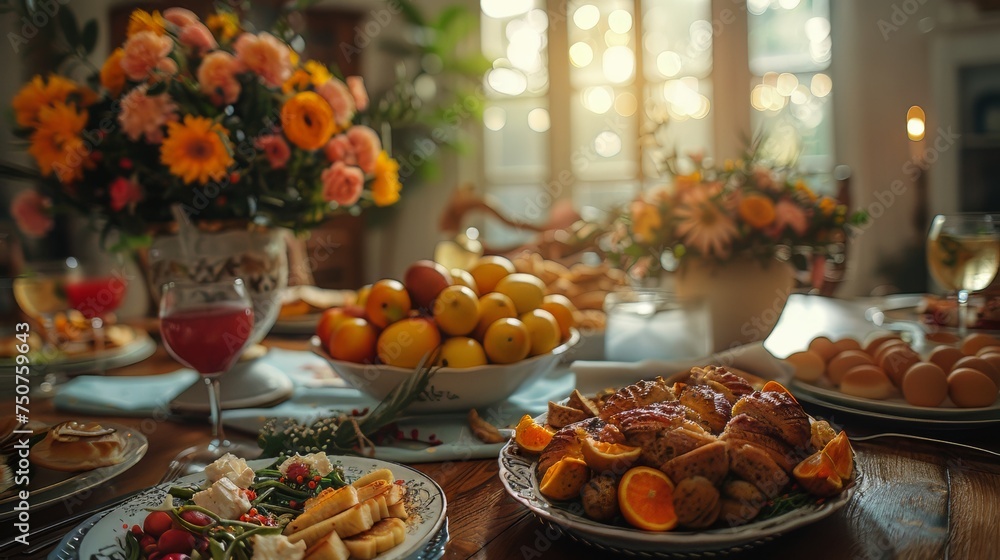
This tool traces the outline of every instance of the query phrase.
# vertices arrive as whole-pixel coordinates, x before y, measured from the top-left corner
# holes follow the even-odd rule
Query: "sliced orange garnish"
[[[771,379],[770,381],[766,382],[762,388],[761,387],[761,392],[774,392],[783,393],[791,397],[793,401],[797,402],[797,401],[790,391],[786,388],[780,383]]]
[[[568,500],[578,497],[589,476],[589,469],[584,461],[575,457],[565,457],[557,462],[546,471],[539,485],[540,492],[548,498],[555,500]]]
[[[841,477],[837,474],[833,459],[826,452],[821,450],[800,462],[793,470],[793,476],[806,490],[815,495],[825,497],[836,495],[843,489],[843,483]]]
[[[515,441],[521,449],[531,453],[540,453],[552,439],[553,432],[538,423],[529,415],[525,414],[520,420],[515,429]]]
[[[583,457],[589,467],[598,473],[607,473],[620,474],[625,472],[637,461],[641,454],[641,448],[620,444],[599,441],[589,437],[583,439],[581,449]]]
[[[833,462],[835,471],[842,480],[849,480],[853,473],[853,466],[854,452],[845,432],[841,431],[838,435],[825,445],[822,451],[828,455]]]
[[[621,512],[628,523],[640,529],[650,531],[669,531],[678,524],[673,504],[673,484],[667,475],[656,469],[640,466],[628,470],[620,481],[618,489],[618,501]]]

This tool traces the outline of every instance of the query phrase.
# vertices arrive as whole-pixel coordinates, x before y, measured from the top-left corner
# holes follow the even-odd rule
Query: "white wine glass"
[[[933,278],[944,288],[957,293],[959,335],[963,337],[968,333],[968,304],[970,293],[987,288],[996,277],[1000,263],[1000,215],[984,213],[938,214],[932,221],[928,235],[927,256],[928,267]]]

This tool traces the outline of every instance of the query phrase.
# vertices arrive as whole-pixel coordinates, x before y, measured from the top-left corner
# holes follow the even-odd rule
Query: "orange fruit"
[[[425,356],[434,350],[441,342],[439,330],[432,320],[421,318],[406,318],[393,323],[384,329],[377,339],[377,355],[382,362],[389,365],[407,368],[415,368]]]
[[[575,457],[564,457],[558,461],[549,469],[545,473],[539,485],[539,490],[545,497],[555,500],[568,500],[577,498],[589,478],[589,469],[584,461]]]
[[[531,453],[540,453],[548,444],[552,440],[553,432],[538,423],[529,415],[525,414],[518,423],[515,429],[515,441],[521,449]]]
[[[317,325],[316,334],[328,350],[331,336],[335,329],[344,321],[352,317],[347,313],[343,307],[335,307],[326,310],[323,312]]]
[[[479,342],[471,338],[465,337],[453,337],[444,341],[441,347],[441,350],[437,364],[445,367],[456,368],[466,368],[486,365],[488,362],[484,349]]]
[[[488,328],[491,324],[499,319],[508,318],[516,318],[517,316],[515,305],[509,297],[495,292],[491,292],[481,297],[479,301],[479,307],[480,315],[478,324],[475,331],[476,338],[482,341]]]
[[[529,355],[535,356],[551,352],[560,342],[559,325],[550,312],[540,309],[536,309],[521,316],[521,320],[528,332],[531,344]]]
[[[825,445],[823,452],[827,454],[833,462],[834,468],[839,477],[843,480],[849,480],[853,473],[853,466],[854,452],[845,432],[841,431],[838,435]]]
[[[483,340],[483,345],[487,355],[492,363],[503,364],[513,363],[522,360],[528,356],[531,349],[531,342],[528,330],[521,320],[510,318],[496,320],[487,330]]]
[[[334,359],[360,363],[365,362],[372,362],[376,354],[377,333],[375,328],[364,319],[351,317],[341,321],[333,332],[329,340],[329,352]]]
[[[458,268],[454,268],[449,271],[455,285],[463,285],[473,290],[477,294],[477,298],[481,293],[475,280],[468,271]]]
[[[570,329],[575,326],[575,315],[577,311],[573,303],[565,296],[561,294],[551,294],[544,297],[541,309],[545,310],[551,313],[556,320],[559,326],[561,339],[563,341],[568,340],[570,336]]]
[[[479,319],[479,300],[474,291],[466,286],[452,285],[442,290],[433,303],[433,315],[438,326],[444,333],[455,336],[468,334],[477,327]]]
[[[667,475],[654,468],[639,466],[628,470],[622,478],[618,487],[618,502],[623,517],[632,525],[640,529],[650,531],[669,531],[678,524],[673,504],[673,484]]]
[[[773,380],[769,380],[771,381],[767,381],[761,389],[761,392],[774,392],[783,393],[787,395],[793,399],[793,401],[798,402],[788,389],[778,382]]]
[[[407,316],[411,309],[411,299],[403,284],[393,279],[382,279],[373,284],[370,290],[366,301],[365,308],[368,320],[377,327],[383,328]]]
[[[496,285],[500,280],[508,275],[515,273],[516,269],[511,261],[501,256],[491,255],[482,257],[476,263],[469,271],[481,293],[488,293],[494,291]]]
[[[826,452],[821,450],[800,462],[793,470],[793,475],[800,485],[812,494],[822,497],[828,497],[838,494],[843,488],[842,478],[837,473],[834,461]]]
[[[542,306],[546,290],[545,284],[538,277],[525,273],[514,273],[501,278],[497,283],[494,290],[508,296],[514,303],[519,316]]]
[[[626,471],[637,461],[641,454],[641,448],[620,444],[599,441],[588,437],[583,440],[581,448],[584,460],[590,468],[598,473],[607,473],[619,474]]]
[[[367,284],[358,289],[356,296],[356,300],[355,305],[364,308],[366,304],[368,296],[371,290],[372,286],[371,284]]]

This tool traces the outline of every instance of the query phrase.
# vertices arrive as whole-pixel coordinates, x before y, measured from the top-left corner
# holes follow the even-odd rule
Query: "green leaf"
[[[398,0],[398,5],[405,20],[415,25],[423,27],[427,25],[423,14],[417,6],[408,0]]]
[[[96,45],[98,34],[98,24],[96,19],[91,19],[84,26],[81,39],[82,46],[86,54],[92,53]]]
[[[61,30],[69,46],[74,50],[81,44],[80,34],[76,18],[72,10],[66,6],[62,6],[59,10],[57,14]]]

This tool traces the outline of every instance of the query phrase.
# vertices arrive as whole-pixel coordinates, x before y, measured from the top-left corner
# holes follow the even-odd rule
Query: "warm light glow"
[[[614,132],[606,130],[598,134],[594,141],[594,149],[597,154],[603,157],[609,158],[621,153],[622,141],[620,136]]]
[[[656,61],[657,70],[666,77],[674,77],[679,73],[682,67],[682,59],[676,52],[670,51],[664,51],[657,56]]]
[[[581,42],[577,42],[572,45],[569,50],[570,59],[572,64],[577,67],[584,67],[590,64],[593,60],[593,49],[587,43]]]
[[[612,46],[605,51],[603,57],[603,71],[606,78],[610,81],[616,83],[622,83],[627,81],[632,77],[634,70],[634,56],[632,50],[625,46]]]
[[[791,92],[790,99],[793,104],[800,105],[804,104],[808,102],[810,98],[810,93],[809,88],[802,84],[799,84],[795,89],[795,90]]]
[[[819,73],[814,75],[811,81],[810,89],[815,97],[824,97],[830,94],[832,90],[832,81],[828,75],[821,73]]]
[[[573,21],[576,26],[583,30],[587,30],[596,26],[600,19],[600,10],[594,5],[587,4],[577,8],[573,15]]]
[[[509,43],[507,49],[507,57],[513,66],[528,73],[539,70],[542,65],[540,53],[542,46],[542,36],[526,25],[522,25],[517,30],[510,34]]]
[[[514,96],[522,94],[527,89],[527,80],[523,73],[513,69],[500,67],[490,71],[487,80],[489,85],[496,91],[503,94]]]
[[[616,10],[609,14],[608,23],[611,30],[617,33],[624,34],[631,30],[632,26],[632,17],[630,13],[624,10]]]
[[[773,71],[771,72],[766,72],[762,78],[762,83],[769,86],[776,87],[777,85],[777,81],[779,74]]]
[[[543,108],[535,108],[530,111],[527,119],[529,128],[537,132],[544,132],[549,130],[550,126],[550,119],[548,111]]]
[[[605,114],[611,107],[614,100],[611,88],[604,86],[586,88],[582,93],[583,97],[583,103],[584,107],[593,112],[599,114]]]
[[[781,73],[778,77],[776,84],[776,88],[779,94],[785,96],[789,96],[798,85],[798,81],[795,75],[788,73]]]
[[[805,24],[805,31],[807,36],[811,42],[819,42],[830,36],[831,29],[829,20],[824,17],[814,17],[807,20]]]
[[[710,109],[710,103],[707,97],[701,96],[700,105],[698,109],[693,113],[691,114],[692,118],[697,119],[702,119],[708,116]]]
[[[637,100],[635,96],[628,92],[623,92],[617,96],[614,105],[616,112],[623,117],[630,117],[635,114],[637,107]]]
[[[779,0],[779,5],[783,8],[788,10],[792,10],[798,7],[800,3],[800,0]]]
[[[692,77],[686,77],[679,80],[669,81],[664,84],[663,94],[666,101],[669,114],[675,118],[682,120],[689,118],[701,119],[708,115],[710,106],[707,98],[698,92],[699,85],[697,79]]]
[[[612,30],[607,30],[604,35],[605,44],[610,47],[615,46],[621,46],[628,45],[631,39],[630,35],[617,33]]]
[[[499,131],[506,125],[506,114],[505,110],[499,107],[493,106],[484,110],[483,117],[484,126],[493,131]]]
[[[770,0],[748,0],[746,4],[748,12],[753,15],[761,15],[769,8],[770,4]]]
[[[913,141],[918,141],[924,138],[925,130],[925,114],[921,107],[917,106],[911,106],[907,112],[907,122],[906,126],[909,139]]]
[[[484,14],[492,18],[499,19],[507,18],[519,15],[529,11],[533,4],[533,0],[481,0],[480,5]]]

